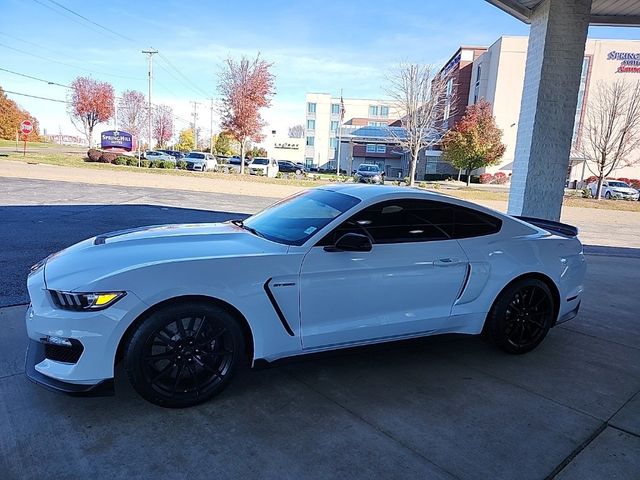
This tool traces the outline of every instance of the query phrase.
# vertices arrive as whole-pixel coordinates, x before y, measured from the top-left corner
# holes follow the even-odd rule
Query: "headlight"
[[[101,310],[110,306],[126,295],[126,292],[111,292],[89,293],[79,293],[48,290],[55,305],[61,309],[78,311]]]
[[[41,260],[35,264],[30,267],[28,275],[32,275],[36,273],[43,268],[48,258],[48,257]]]
[[[374,177],[373,175],[373,180],[378,181],[380,180],[380,176],[379,175],[375,175]]]

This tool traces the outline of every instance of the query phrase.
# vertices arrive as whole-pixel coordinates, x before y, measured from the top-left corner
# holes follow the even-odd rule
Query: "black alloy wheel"
[[[229,381],[243,355],[242,333],[235,319],[225,310],[214,305],[202,304],[183,304],[170,306],[154,313],[140,325],[131,338],[125,358],[125,365],[130,381],[138,393],[150,402],[167,407],[187,407],[206,401],[221,391]]]
[[[484,332],[493,342],[508,353],[519,354],[528,352],[536,348],[546,336],[553,323],[556,312],[553,296],[548,286],[540,280],[533,278],[525,278],[514,283],[506,288],[499,296],[491,310],[487,319]]]

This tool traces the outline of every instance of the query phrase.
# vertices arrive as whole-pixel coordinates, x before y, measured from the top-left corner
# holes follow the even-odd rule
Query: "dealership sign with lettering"
[[[617,69],[615,73],[640,73],[640,53],[610,51],[607,56],[607,60],[617,61],[621,62]]]
[[[110,131],[105,131],[101,133],[101,149],[122,149],[127,151],[131,151],[135,149],[135,137],[126,131],[112,130]]]

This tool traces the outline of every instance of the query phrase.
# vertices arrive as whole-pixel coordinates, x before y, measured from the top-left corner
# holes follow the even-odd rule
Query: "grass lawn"
[[[319,180],[300,179],[268,178],[250,175],[246,175],[242,178],[236,174],[229,174],[209,172],[205,173],[171,169],[145,168],[122,166],[84,161],[85,149],[76,147],[62,147],[61,151],[27,151],[27,155],[23,158],[22,153],[10,152],[1,152],[8,157],[0,157],[12,160],[90,169],[124,171],[162,175],[206,177],[234,181],[265,183],[306,187],[311,187],[329,183],[335,180],[335,175],[321,175]],[[508,192],[491,191],[472,187],[459,187],[437,182],[433,183],[429,182],[425,184],[427,190],[445,194],[468,200],[508,201]],[[578,196],[566,196],[562,205],[573,207],[640,212],[640,202],[636,201],[584,199]]]
[[[70,149],[80,151],[84,151],[88,150],[85,147],[61,145],[53,143],[35,142],[27,141],[27,152],[32,148],[42,149],[43,148],[61,150],[66,149]],[[0,139],[0,147],[11,147],[15,149],[16,144],[15,140],[10,140]],[[21,139],[18,143],[18,147],[21,152],[23,148],[23,142]]]

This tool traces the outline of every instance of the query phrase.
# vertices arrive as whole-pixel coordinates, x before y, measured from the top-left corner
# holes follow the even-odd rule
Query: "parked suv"
[[[217,171],[217,160],[212,154],[203,152],[190,152],[184,159],[187,163],[187,169],[189,170],[206,172],[207,171]]]
[[[268,176],[266,177],[276,177],[279,171],[278,163],[276,160],[263,157],[255,157],[249,165],[249,174]]]
[[[384,184],[384,172],[382,172],[379,166],[375,164],[360,164],[354,176],[354,180],[359,183],[365,183]]]
[[[638,200],[639,196],[639,191],[631,187],[626,183],[622,181],[605,179],[602,184],[601,197],[608,199],[615,198]],[[587,188],[591,191],[592,196],[595,196],[597,192],[597,181],[596,181],[589,184]]]

